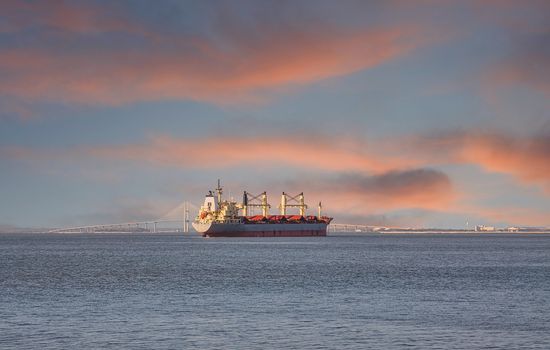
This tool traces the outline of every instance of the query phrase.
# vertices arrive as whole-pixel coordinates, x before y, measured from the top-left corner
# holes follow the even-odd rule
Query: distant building
[[[492,232],[496,230],[494,226],[476,225],[475,227],[475,231],[478,232]]]
[[[519,230],[519,228],[517,227],[508,227],[507,230],[509,232],[518,232]]]

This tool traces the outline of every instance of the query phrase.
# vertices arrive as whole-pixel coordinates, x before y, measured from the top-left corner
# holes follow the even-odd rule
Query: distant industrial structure
[[[475,227],[475,231],[478,232],[492,232],[496,230],[494,226],[476,225]]]
[[[541,231],[548,231],[548,228],[538,227],[535,228],[531,227],[522,228],[518,227],[513,227],[513,226],[501,229],[496,228],[493,226],[479,225],[475,226],[475,231],[478,232],[517,232],[524,231],[522,232]]]

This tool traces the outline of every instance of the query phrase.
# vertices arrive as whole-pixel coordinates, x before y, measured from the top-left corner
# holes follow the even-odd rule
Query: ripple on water
[[[347,349],[381,348],[442,349],[487,348],[516,349],[550,349],[550,253],[550,236],[396,235],[343,236],[287,239],[207,239],[165,235],[75,235],[2,235],[0,239],[0,348],[51,349],[84,347],[89,348],[145,349],[155,348],[246,349],[284,348]]]

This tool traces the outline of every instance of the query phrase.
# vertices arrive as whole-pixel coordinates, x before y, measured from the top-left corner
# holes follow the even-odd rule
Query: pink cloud
[[[416,168],[416,169],[388,171],[374,175],[368,175],[360,173],[347,173],[330,177],[313,178],[309,182],[291,183],[291,188],[304,191],[316,198],[322,199],[325,203],[329,203],[329,208],[334,212],[347,215],[361,215],[365,216],[384,213],[392,210],[411,209],[438,210],[451,207],[457,198],[450,179],[445,173],[431,169]]]
[[[312,135],[301,138],[264,136],[265,137],[217,137],[190,139],[181,139],[163,136],[153,138],[149,143],[117,146],[100,146],[80,150],[88,155],[105,159],[120,159],[140,161],[144,160],[153,163],[180,167],[207,168],[231,167],[246,164],[262,165],[264,167],[276,167],[284,165],[300,168],[306,168],[333,171],[365,171],[377,173],[413,165],[414,162],[404,158],[382,156],[371,150],[367,144],[355,141],[346,140],[342,141],[334,140],[318,135]]]
[[[450,180],[444,173],[429,169],[411,169],[416,163],[409,159],[380,154],[370,149],[368,144],[354,140],[340,141],[311,135],[300,139],[289,137],[250,137],[246,138],[226,137],[216,137],[197,139],[180,139],[164,136],[154,138],[148,143],[129,145],[101,146],[81,148],[59,152],[48,150],[37,151],[15,148],[9,150],[11,158],[38,160],[52,159],[75,161],[79,159],[94,159],[120,161],[146,162],[166,166],[199,169],[217,169],[231,167],[252,167],[256,169],[263,169],[287,167],[311,171],[320,171],[344,175],[322,177],[316,176],[310,179],[306,185],[307,191],[320,197],[350,214],[361,214],[406,208],[436,209],[451,204],[455,197]]]
[[[283,86],[308,84],[327,78],[336,77],[371,68],[400,57],[431,40],[423,26],[397,24],[385,26],[351,27],[330,25],[319,21],[300,25],[276,25],[259,23],[252,34],[250,27],[232,31],[222,26],[221,30],[225,30],[223,44],[211,37],[185,34],[162,34],[156,30],[139,25],[107,8],[61,2],[9,2],[3,5],[4,11],[11,14],[13,31],[22,30],[32,25],[58,29],[68,32],[55,41],[57,34],[46,31],[43,35],[50,39],[50,45],[22,46],[0,50],[0,72],[3,76],[0,94],[25,101],[47,101],[86,104],[121,104],[147,100],[184,99],[230,103],[237,101],[256,101],[263,98],[266,91]],[[131,47],[120,47],[103,44],[91,33],[125,32],[140,39],[141,44]],[[61,44],[72,37],[90,45],[83,45],[76,49]]]
[[[525,137],[514,136],[502,133],[472,132],[458,132],[420,138],[416,137],[412,144],[419,149],[411,151],[420,159],[424,157],[424,162],[435,164],[439,163],[458,164],[474,164],[487,171],[511,175],[522,183],[541,185],[550,195],[550,135],[544,133],[534,136]]]
[[[385,141],[367,142],[352,138],[336,139],[314,134],[297,137],[287,136],[276,137],[272,136],[238,137],[224,136],[197,138],[176,138],[168,136],[153,137],[148,142],[122,145],[111,145],[77,148],[70,151],[34,150],[23,148],[4,148],[3,153],[12,158],[27,159],[49,158],[76,159],[84,156],[112,160],[144,161],[167,166],[206,169],[254,164],[269,167],[287,166],[297,168],[342,172],[356,172],[379,174],[399,170],[433,166],[443,164],[474,164],[487,171],[511,175],[522,183],[540,185],[550,193],[550,137],[544,133],[529,137],[513,136],[501,133],[485,133],[470,131],[404,138],[401,142]]]
[[[73,163],[85,160],[86,164],[93,162],[112,161],[120,166],[126,161],[189,169],[217,169],[253,166],[255,170],[288,169],[293,168],[298,171],[308,171],[307,180],[285,182],[285,191],[306,191],[309,204],[317,203],[311,199],[322,199],[331,213],[349,216],[383,216],[388,212],[410,209],[461,215],[479,218],[488,222],[507,222],[513,225],[547,225],[548,212],[523,208],[513,208],[471,207],[479,196],[455,188],[450,178],[444,172],[424,167],[437,164],[475,164],[488,171],[509,174],[523,183],[547,186],[550,182],[549,139],[543,136],[526,138],[470,132],[441,135],[416,141],[413,148],[405,141],[400,147],[410,149],[415,153],[396,156],[391,148],[379,143],[374,150],[370,144],[354,140],[340,141],[311,134],[301,139],[269,136],[241,138],[225,136],[190,139],[181,139],[165,136],[154,137],[148,142],[139,144],[83,147],[66,150],[43,149],[37,150],[13,147],[0,149],[1,156],[13,159],[19,159],[51,165],[52,161]]]

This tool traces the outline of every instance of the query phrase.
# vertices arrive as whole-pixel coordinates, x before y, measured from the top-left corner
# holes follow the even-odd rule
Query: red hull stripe
[[[231,232],[207,233],[203,234],[204,237],[287,237],[322,236],[326,236],[326,230],[296,230],[294,231],[291,230],[287,231],[253,231],[245,232],[247,231]]]

